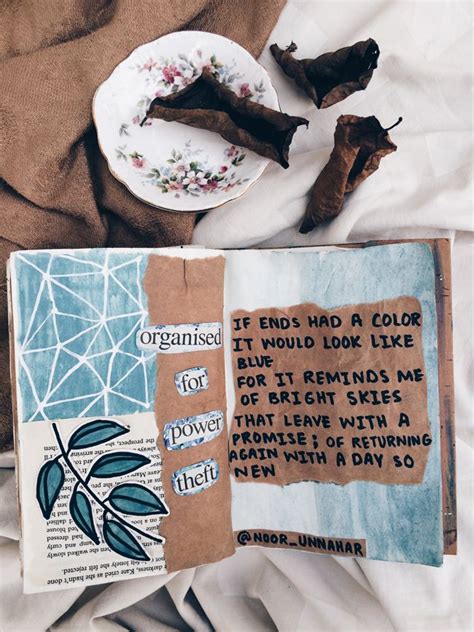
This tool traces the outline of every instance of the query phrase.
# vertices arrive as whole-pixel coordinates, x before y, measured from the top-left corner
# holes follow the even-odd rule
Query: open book
[[[217,561],[233,554],[236,547],[257,545],[360,558],[441,565],[444,553],[455,553],[456,537],[450,274],[450,243],[445,239],[335,247],[221,251],[196,248],[27,251],[13,254],[9,263],[11,349],[24,590],[32,592],[99,583],[168,572]]]

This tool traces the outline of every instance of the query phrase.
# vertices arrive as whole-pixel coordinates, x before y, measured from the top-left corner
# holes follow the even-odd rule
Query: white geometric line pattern
[[[103,415],[118,415],[149,411],[153,406],[156,374],[156,354],[143,352],[135,345],[135,334],[138,328],[146,326],[148,317],[145,295],[142,288],[142,279],[147,263],[147,255],[100,249],[100,250],[21,253],[16,257],[15,268],[18,290],[18,324],[16,335],[17,351],[19,362],[20,409],[22,421],[29,421]]]

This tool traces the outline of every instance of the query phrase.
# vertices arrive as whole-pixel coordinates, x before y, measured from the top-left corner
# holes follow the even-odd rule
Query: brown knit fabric
[[[260,53],[286,0],[11,0],[0,4],[0,174],[2,180],[0,188],[0,448],[10,447],[12,440],[11,410],[8,363],[5,262],[10,252],[17,249],[102,246],[161,246],[188,243],[191,237],[194,221],[193,215],[170,213],[152,208],[136,199],[110,174],[98,149],[95,131],[91,121],[91,101],[96,88],[136,46],[176,30],[195,29],[222,34],[238,42],[256,56]]]

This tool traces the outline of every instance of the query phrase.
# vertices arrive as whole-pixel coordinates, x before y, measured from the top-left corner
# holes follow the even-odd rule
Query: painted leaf
[[[117,437],[127,433],[129,429],[112,420],[104,420],[98,419],[83,425],[74,432],[70,438],[68,446],[70,450],[77,450],[92,447],[109,441]]]
[[[103,533],[104,539],[110,548],[115,552],[130,559],[146,561],[150,559],[140,544],[127,528],[116,520],[105,518],[103,528]]]
[[[40,506],[43,515],[45,519],[49,519],[54,506],[55,502],[58,497],[65,479],[64,471],[62,465],[56,459],[45,462],[42,466],[39,472],[37,480],[36,496]]]
[[[101,478],[108,478],[125,475],[134,471],[150,463],[150,459],[140,454],[131,452],[123,452],[117,451],[103,455],[93,464],[89,474],[90,477]]]
[[[86,494],[79,490],[75,490],[72,494],[69,507],[71,516],[80,530],[96,544],[99,544],[99,539],[96,531],[91,504]]]
[[[150,515],[155,514],[164,515],[168,515],[169,511],[163,502],[152,491],[141,485],[128,483],[119,485],[112,490],[108,497],[110,504],[114,509],[126,514],[137,515]]]

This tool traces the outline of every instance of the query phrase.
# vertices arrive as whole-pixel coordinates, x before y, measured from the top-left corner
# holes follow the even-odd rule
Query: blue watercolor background
[[[103,415],[119,415],[152,410],[154,404],[156,365],[156,354],[141,351],[134,342],[137,329],[148,324],[147,302],[142,283],[148,260],[148,254],[137,250],[119,251],[100,249],[68,251],[36,251],[15,253],[12,269],[13,282],[17,287],[16,324],[20,421],[33,421]]]
[[[418,242],[330,252],[280,251],[254,253],[245,260],[237,254],[231,256],[229,262],[238,272],[228,271],[232,278],[232,294],[239,297],[239,303],[227,307],[253,310],[259,307],[283,307],[312,301],[327,310],[346,305],[374,302],[406,295],[416,297],[422,306],[423,322],[423,347],[427,382],[428,414],[433,438],[423,483],[419,485],[387,485],[365,482],[355,482],[345,485],[302,482],[282,487],[261,483],[232,483],[234,529],[264,528],[297,531],[331,537],[366,538],[369,557],[376,559],[417,562],[433,565],[441,565],[443,548],[441,510],[437,329],[434,260],[429,246]],[[251,286],[244,284],[249,277],[254,280]]]

